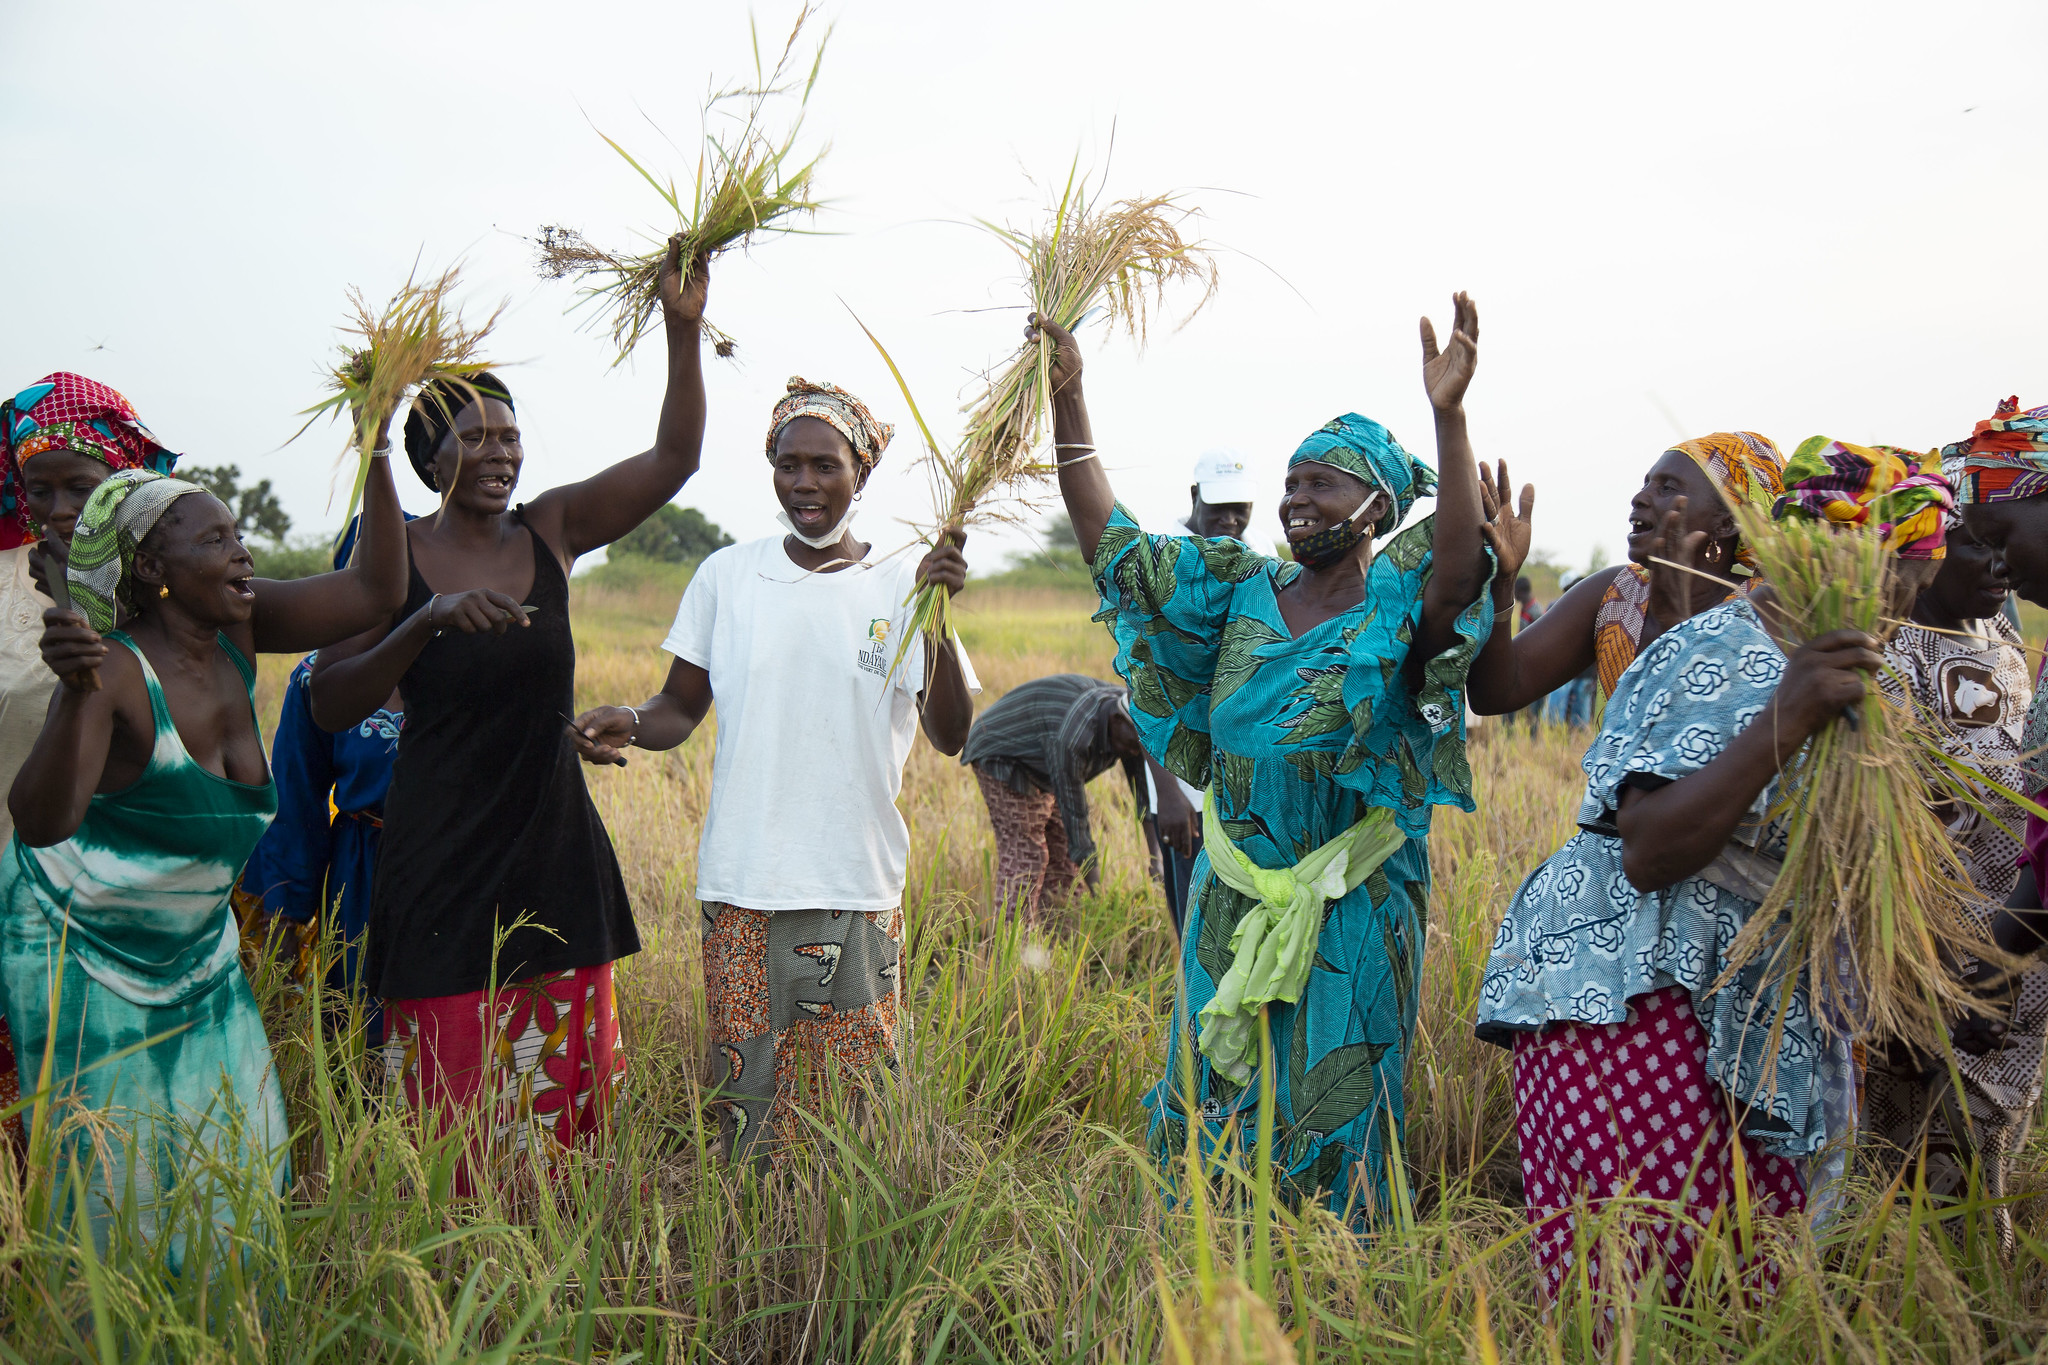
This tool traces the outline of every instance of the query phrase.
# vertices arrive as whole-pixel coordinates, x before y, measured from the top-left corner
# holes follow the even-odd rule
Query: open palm
[[[1433,408],[1441,411],[1459,407],[1476,368],[1476,344],[1479,331],[1476,307],[1468,293],[1461,291],[1453,296],[1454,322],[1452,336],[1440,351],[1434,327],[1428,317],[1422,318],[1420,326],[1424,360],[1425,389]]]

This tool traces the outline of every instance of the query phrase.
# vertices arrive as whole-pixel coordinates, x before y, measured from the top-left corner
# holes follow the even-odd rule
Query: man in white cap
[[[1276,554],[1274,543],[1268,533],[1251,528],[1255,484],[1248,455],[1234,449],[1220,448],[1204,452],[1195,462],[1191,495],[1191,510],[1187,517],[1176,523],[1169,533],[1234,538],[1260,554],[1273,558]]]

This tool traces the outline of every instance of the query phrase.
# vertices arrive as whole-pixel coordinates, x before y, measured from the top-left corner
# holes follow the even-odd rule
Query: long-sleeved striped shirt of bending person
[[[1023,683],[990,706],[975,722],[959,760],[1024,796],[1036,789],[1054,795],[1073,864],[1083,867],[1096,851],[1090,831],[1085,783],[1115,764],[1122,764],[1141,818],[1146,810],[1143,761],[1117,754],[1110,745],[1109,722],[1123,705],[1125,687],[1083,675],[1062,673]]]

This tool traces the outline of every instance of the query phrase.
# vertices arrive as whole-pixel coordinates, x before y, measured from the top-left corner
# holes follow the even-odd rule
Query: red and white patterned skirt
[[[1659,1201],[1669,1206],[1628,1221],[1622,1244],[1631,1249],[1614,1290],[1627,1288],[1660,1265],[1666,1291],[1674,1301],[1682,1295],[1702,1230],[1731,1195],[1734,1180],[1733,1141],[1737,1139],[1728,1096],[1707,1074],[1708,1037],[1694,1015],[1686,988],[1675,986],[1629,999],[1632,1021],[1618,1024],[1554,1023],[1515,1038],[1513,1075],[1525,1203],[1546,1288],[1554,1298],[1575,1262],[1581,1217],[1597,1215],[1607,1201],[1621,1195]],[[1805,1209],[1805,1191],[1797,1162],[1763,1153],[1751,1138],[1741,1136],[1753,1201],[1761,1212],[1780,1215]],[[1600,1287],[1604,1269],[1597,1244],[1584,1247],[1589,1284]],[[1766,1266],[1760,1281],[1769,1286],[1775,1274]]]
[[[610,963],[543,975],[499,987],[494,996],[482,990],[443,997],[384,1001],[386,1078],[409,1108],[436,1110],[439,1133],[459,1122],[473,1123],[478,1158],[502,1158],[526,1150],[531,1129],[543,1129],[563,1148],[578,1146],[598,1132],[608,1112],[612,1090],[623,1069]],[[467,1162],[458,1172],[456,1194],[474,1194],[475,1178]]]

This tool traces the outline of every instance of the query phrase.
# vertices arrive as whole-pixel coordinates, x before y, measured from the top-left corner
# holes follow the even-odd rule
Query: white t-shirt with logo
[[[709,808],[700,838],[696,897],[762,911],[822,909],[880,912],[901,904],[909,842],[907,826],[895,803],[919,721],[915,696],[925,683],[922,639],[914,639],[891,675],[920,556],[914,548],[891,556],[872,548],[868,561],[831,572],[807,573],[789,560],[781,536],[719,549],[703,561],[685,591],[663,649],[708,671],[716,710],[717,734]]]

